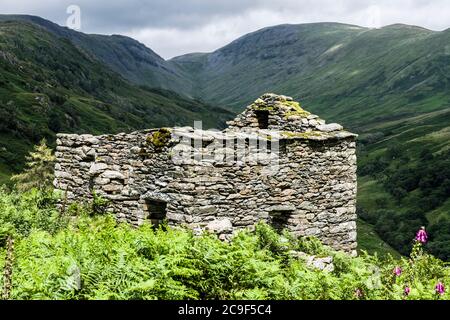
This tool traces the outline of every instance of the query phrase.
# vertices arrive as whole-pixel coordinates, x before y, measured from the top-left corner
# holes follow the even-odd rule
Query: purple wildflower
[[[362,290],[358,288],[358,289],[355,290],[355,296],[359,299],[363,297],[363,292]]]
[[[423,244],[425,244],[428,240],[428,236],[425,230],[425,227],[421,227],[421,228],[417,233],[415,239],[417,241]]]
[[[410,294],[411,290],[412,289],[408,286],[406,286],[404,290],[404,295],[407,296]]]
[[[394,268],[393,272],[396,276],[400,276],[402,274],[402,270],[400,266],[399,268],[398,266]]]
[[[440,294],[438,295],[443,295],[445,292],[445,288],[443,283],[441,282],[439,282],[435,287],[436,293]]]

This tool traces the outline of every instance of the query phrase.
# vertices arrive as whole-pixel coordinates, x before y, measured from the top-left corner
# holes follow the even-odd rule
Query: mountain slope
[[[68,39],[72,43],[87,54],[96,59],[121,75],[128,80],[139,85],[144,85],[171,90],[188,95],[192,90],[192,84],[187,80],[187,76],[172,62],[166,61],[146,46],[131,38],[118,35],[107,36],[103,35],[86,34],[72,30],[66,27],[62,27],[52,22],[36,16],[24,15],[0,15],[0,21],[18,21],[31,23],[40,27],[60,38]]]
[[[257,95],[261,92],[269,90],[278,91],[297,76],[304,79],[309,74],[314,73],[321,64],[318,57],[329,49],[345,39],[361,32],[365,29],[352,26],[333,24],[315,24],[311,25],[282,25],[263,29],[244,36],[234,41],[228,45],[212,53],[200,55],[188,55],[177,57],[171,60],[186,70],[191,72],[199,84],[200,95],[208,99],[214,99],[239,108],[249,102],[247,97],[242,95],[244,89],[251,96]],[[286,94],[299,94],[299,92],[286,92]],[[227,95],[226,90],[235,89]],[[300,85],[297,89],[304,90]],[[197,67],[192,69],[193,64]]]
[[[43,136],[52,141],[56,132],[87,132],[96,134],[162,126],[185,125],[192,125],[193,121],[202,119],[206,127],[224,126],[224,122],[233,116],[228,111],[185,98],[171,92],[132,85],[94,58],[74,45],[70,40],[56,36],[33,24],[18,21],[0,22],[0,171],[4,180],[10,173],[21,169],[25,152]]]
[[[390,107],[390,113],[396,114],[418,112],[423,112],[422,107],[430,93],[434,96],[441,95],[448,98],[450,52],[446,45],[450,39],[450,31],[435,32],[420,28],[400,25],[395,25],[379,29],[369,29],[347,25],[327,23],[323,24],[285,25],[267,28],[247,35],[212,53],[177,57],[172,60],[192,76],[198,86],[199,95],[206,100],[214,101],[240,108],[250,102],[252,97],[267,91],[283,92],[303,100],[315,112],[319,112],[325,116],[346,122],[353,127],[365,125],[368,117],[384,116],[386,106]]]

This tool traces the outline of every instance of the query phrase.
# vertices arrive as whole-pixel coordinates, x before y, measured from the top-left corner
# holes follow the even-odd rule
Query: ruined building
[[[66,134],[59,134],[57,141],[57,157],[55,187],[65,192],[69,202],[92,198],[93,192],[109,200],[108,209],[116,215],[117,219],[137,225],[149,220],[156,225],[165,220],[171,225],[181,225],[198,230],[208,229],[223,238],[229,237],[236,229],[250,227],[263,219],[280,231],[285,229],[299,236],[314,235],[335,249],[354,253],[356,248],[356,216],[355,212],[356,192],[356,135],[343,130],[339,124],[326,124],[324,120],[304,110],[290,97],[265,94],[234,119],[224,131],[218,131],[187,127],[164,128],[101,136]]]

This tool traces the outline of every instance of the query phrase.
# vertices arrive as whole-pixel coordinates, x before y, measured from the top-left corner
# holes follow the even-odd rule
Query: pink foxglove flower
[[[412,289],[408,286],[406,286],[404,290],[404,295],[407,296],[410,294],[411,290]]]
[[[397,267],[394,268],[394,271],[393,271],[396,276],[400,276],[402,274],[402,270],[401,268],[397,266]]]
[[[423,244],[425,244],[428,240],[428,236],[425,230],[425,227],[422,227],[417,233],[415,239],[417,241]]]
[[[435,287],[436,293],[441,294],[439,295],[443,295],[445,292],[445,288],[443,283],[441,282],[439,282]]]

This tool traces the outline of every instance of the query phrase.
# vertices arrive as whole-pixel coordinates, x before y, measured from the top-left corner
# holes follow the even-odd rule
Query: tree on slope
[[[34,188],[44,190],[51,187],[54,176],[54,163],[56,159],[51,149],[47,145],[45,139],[42,139],[39,145],[34,146],[33,150],[26,158],[27,162],[26,162],[24,171],[18,175],[14,175],[11,179],[15,184],[19,191],[27,191]]]

